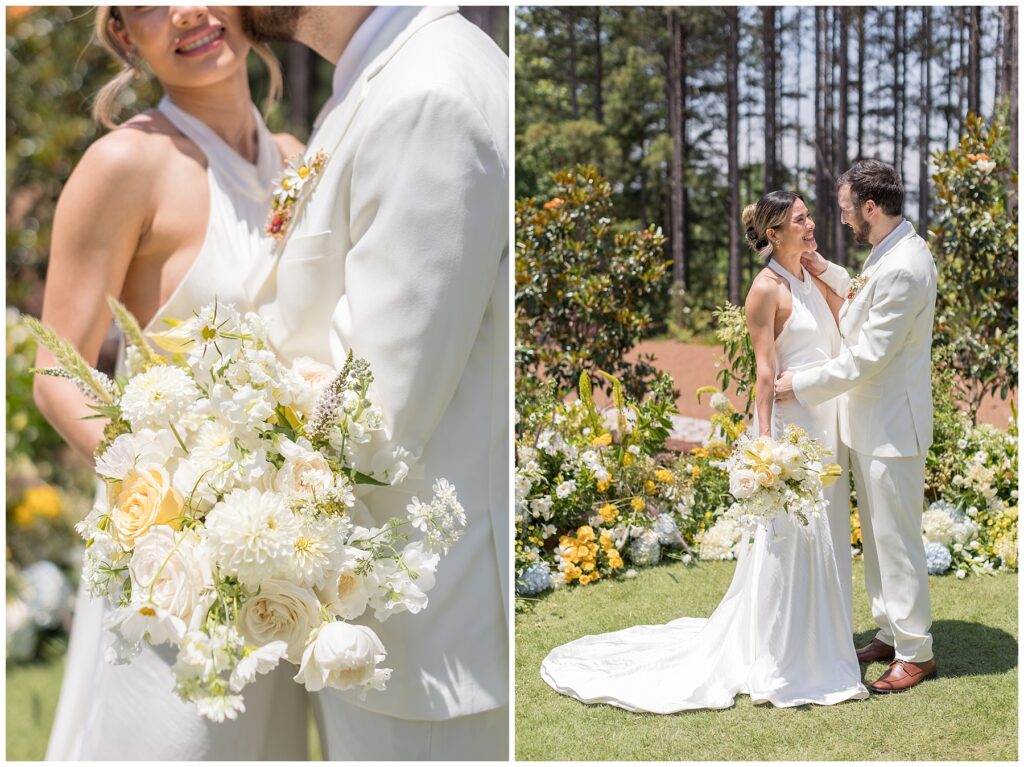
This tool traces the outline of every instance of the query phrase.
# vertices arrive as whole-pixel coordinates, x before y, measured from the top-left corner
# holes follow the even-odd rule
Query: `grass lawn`
[[[690,567],[675,563],[641,570],[634,580],[606,581],[551,593],[516,618],[516,758],[520,760],[894,760],[1017,760],[1017,575],[973,576],[962,582],[950,576],[930,578],[933,613],[932,633],[940,677],[907,692],[830,706],[808,706],[786,709],[752,705],[746,695],[738,698],[735,706],[725,711],[698,711],[669,715],[636,714],[605,705],[588,706],[554,692],[539,677],[540,662],[552,648],[583,635],[620,629],[639,623],[659,624],[680,616],[708,616],[729,586],[735,565],[730,562],[709,562]],[[855,627],[858,647],[875,635],[863,583],[863,565],[854,561]],[[885,670],[882,663],[866,668],[865,679],[871,682]]]
[[[37,761],[43,760],[57,704],[63,672],[64,657],[53,660],[6,667],[6,758],[10,761],[24,760]],[[321,750],[312,713],[309,718],[309,752],[311,760],[321,760]]]

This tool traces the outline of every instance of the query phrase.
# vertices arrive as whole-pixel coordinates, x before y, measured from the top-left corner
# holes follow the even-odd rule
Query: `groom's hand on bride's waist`
[[[824,273],[828,266],[828,262],[819,252],[806,251],[801,254],[801,265],[810,272],[813,277],[817,277]]]
[[[779,402],[783,402],[795,399],[795,394],[793,390],[793,373],[787,370],[780,373],[777,378],[775,384],[775,399]]]

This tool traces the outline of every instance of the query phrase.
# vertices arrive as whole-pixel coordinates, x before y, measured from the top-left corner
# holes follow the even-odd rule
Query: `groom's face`
[[[306,9],[300,6],[247,6],[241,8],[243,25],[246,34],[250,40],[256,43],[287,42],[293,41],[297,25]]]
[[[870,244],[869,236],[870,232],[870,224],[864,219],[861,206],[855,206],[852,197],[849,185],[844,185],[839,188],[837,197],[841,213],[842,221],[852,229],[856,243],[862,245]]]

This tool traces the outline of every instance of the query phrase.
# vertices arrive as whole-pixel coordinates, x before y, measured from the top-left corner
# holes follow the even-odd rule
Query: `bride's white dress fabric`
[[[740,546],[734,578],[726,594],[709,619],[685,617],[660,625],[643,625],[601,635],[587,636],[552,650],[541,665],[541,676],[554,690],[587,703],[603,703],[634,711],[661,713],[731,707],[738,694],[748,694],[753,702],[788,707],[812,703],[826,705],[867,697],[855,653],[850,616],[840,579],[827,517],[812,519],[807,530],[801,530],[786,517],[779,517]],[[806,273],[802,282],[773,261],[768,265],[791,283],[794,311],[776,340],[779,370],[797,368],[830,358],[839,351],[840,336],[825,299]],[[809,411],[794,401],[774,407],[772,435],[780,435],[786,424],[797,424],[832,450],[837,450],[837,415],[833,404]],[[845,475],[829,489],[829,501],[847,491]]]
[[[46,760],[299,760],[307,758],[307,719],[305,690],[291,680],[295,669],[287,663],[247,687],[244,693],[246,710],[236,721],[216,724],[205,719],[173,693],[173,652],[171,646],[145,647],[141,656],[129,665],[113,666],[103,659],[112,636],[102,627],[107,604],[79,587],[61,694],[46,754]],[[266,251],[262,233],[275,178],[283,164],[275,142],[255,109],[258,131],[258,159],[254,166],[239,155],[202,122],[185,112],[165,97],[158,106],[162,113],[207,156],[210,215],[204,242],[186,276],[144,330],[159,328],[163,316],[186,318],[197,308],[216,299],[248,311],[242,283],[245,274]]]

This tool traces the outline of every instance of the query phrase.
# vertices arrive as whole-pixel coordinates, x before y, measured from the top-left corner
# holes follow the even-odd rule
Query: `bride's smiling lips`
[[[209,26],[202,29],[192,31],[184,35],[176,41],[175,54],[190,57],[201,55],[218,47],[222,44],[227,29],[222,26]]]

